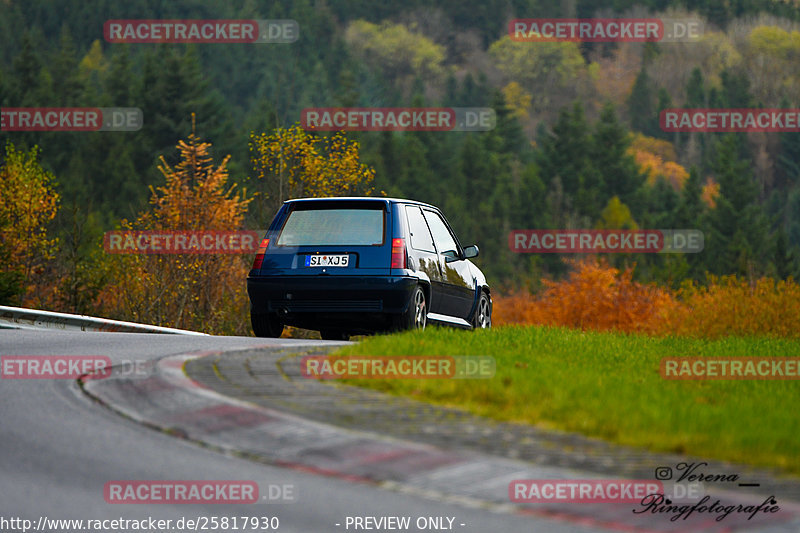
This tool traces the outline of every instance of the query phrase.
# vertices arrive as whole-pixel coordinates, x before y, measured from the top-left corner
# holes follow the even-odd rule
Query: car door
[[[410,246],[408,247],[409,265],[410,269],[424,273],[430,281],[431,285],[430,303],[428,301],[428,311],[434,313],[443,313],[444,291],[443,277],[439,259],[430,230],[419,206],[415,205],[405,205],[405,210],[408,226]]]
[[[454,317],[466,320],[474,304],[475,296],[475,286],[471,271],[456,238],[444,218],[439,212],[427,208],[423,210],[435,244],[442,276],[443,305],[441,313]]]

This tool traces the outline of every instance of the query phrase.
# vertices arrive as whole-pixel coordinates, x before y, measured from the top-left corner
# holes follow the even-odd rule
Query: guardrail
[[[0,328],[48,328],[66,330],[72,330],[106,332],[147,333],[175,334],[190,335],[207,335],[203,333],[179,329],[155,326],[86,316],[5,306],[0,306]]]

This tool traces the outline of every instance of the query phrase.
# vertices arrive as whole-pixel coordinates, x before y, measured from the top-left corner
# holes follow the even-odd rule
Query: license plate
[[[346,255],[310,255],[305,257],[305,267],[347,267],[349,264],[349,255],[345,254]]]

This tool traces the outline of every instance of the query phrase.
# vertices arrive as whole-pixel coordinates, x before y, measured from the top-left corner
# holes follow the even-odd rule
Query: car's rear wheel
[[[284,326],[277,315],[273,313],[268,313],[264,314],[251,312],[251,323],[254,334],[258,337],[267,337],[276,338],[281,336]]]
[[[424,329],[427,323],[427,303],[424,290],[419,285],[414,290],[407,310],[396,320],[395,327],[399,330]]]
[[[476,329],[486,329],[491,328],[491,306],[487,295],[482,291],[480,297],[473,322],[473,327]]]
[[[321,330],[320,335],[323,340],[349,341],[349,335],[343,332],[334,330]]]

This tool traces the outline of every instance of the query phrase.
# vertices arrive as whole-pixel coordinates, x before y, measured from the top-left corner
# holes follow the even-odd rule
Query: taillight
[[[392,245],[391,268],[405,269],[407,262],[405,239],[401,238],[394,238],[392,241]]]
[[[264,238],[261,242],[254,260],[252,267],[252,269],[256,270],[261,268],[263,261],[269,242],[269,238]]]

